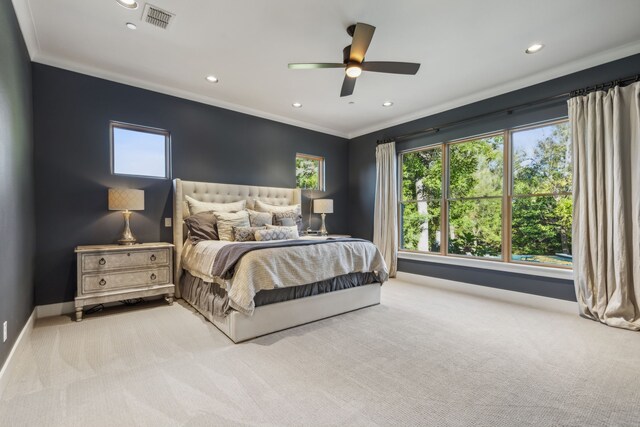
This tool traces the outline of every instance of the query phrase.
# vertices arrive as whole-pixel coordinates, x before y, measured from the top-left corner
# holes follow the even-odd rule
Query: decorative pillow
[[[301,233],[303,229],[302,217],[299,213],[294,210],[288,210],[290,211],[273,212],[274,225],[283,226],[295,226],[298,228],[298,232]]]
[[[246,204],[246,200],[241,200],[236,202],[228,203],[202,202],[185,195],[190,214],[193,215],[202,212],[212,211],[219,212],[237,212],[245,209]]]
[[[294,210],[301,216],[301,206],[300,204],[284,206],[273,205],[259,201],[260,200],[255,200],[255,210],[261,212],[269,212],[273,213],[278,212],[282,212]]]
[[[267,225],[266,228],[270,230],[273,229],[278,230],[278,229],[282,230],[286,230],[288,232],[288,236],[287,239],[298,239],[299,237],[298,227],[296,225],[290,226],[279,226]]]
[[[255,241],[255,232],[259,230],[263,230],[267,229],[264,226],[260,227],[237,227],[233,227],[234,236],[234,240],[238,242]]]
[[[238,212],[213,212],[216,218],[219,237],[220,240],[229,241],[233,241],[234,238],[233,227],[250,227],[249,217],[247,211],[243,210]]]
[[[262,230],[255,231],[255,240],[258,241],[285,240],[290,239],[290,231],[285,229],[284,227],[277,227],[275,228],[270,228]]]
[[[250,223],[252,227],[263,227],[266,225],[272,225],[273,218],[271,212],[260,212],[248,209]]]
[[[190,239],[195,243],[202,240],[219,240],[219,238],[216,224],[217,220],[213,212],[200,212],[200,213],[187,217],[184,221],[189,233]]]

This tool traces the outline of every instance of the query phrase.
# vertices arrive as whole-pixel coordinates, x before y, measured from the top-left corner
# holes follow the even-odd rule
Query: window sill
[[[547,277],[568,280],[573,280],[573,270],[569,269],[539,266],[535,265],[527,265],[485,260],[471,259],[413,252],[400,251],[397,258],[402,259],[437,263],[467,267],[484,269],[536,276]]]

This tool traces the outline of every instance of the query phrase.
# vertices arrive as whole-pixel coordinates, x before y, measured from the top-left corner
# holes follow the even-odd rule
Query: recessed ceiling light
[[[539,43],[535,43],[528,47],[525,51],[525,53],[529,54],[533,54],[539,52],[544,46],[544,45]]]
[[[382,106],[385,107],[389,107],[393,106],[394,103],[390,101],[387,101],[383,102]]]
[[[354,101],[350,101],[349,100],[348,104],[352,105],[356,103]]]
[[[131,30],[136,30],[137,28],[137,26],[135,24],[131,23],[126,23],[126,27]]]
[[[293,104],[292,102],[292,107],[297,108],[301,108],[302,106],[303,105],[299,102],[294,102]]]
[[[206,80],[211,83],[217,83],[219,81],[218,78],[212,75],[210,75],[206,77]]]
[[[137,1],[133,0],[116,0],[117,3],[122,6],[128,9],[137,9],[138,5]]]

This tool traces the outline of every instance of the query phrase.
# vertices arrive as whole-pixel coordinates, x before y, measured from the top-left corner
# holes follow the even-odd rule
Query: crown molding
[[[187,91],[178,89],[168,86],[134,78],[123,74],[107,71],[97,68],[76,63],[76,62],[51,57],[47,55],[39,54],[31,61],[111,81],[136,87],[209,105],[290,125],[347,139],[347,134],[339,131],[310,123],[285,117],[237,104],[226,102]]]
[[[31,59],[33,61],[34,57],[40,52],[40,47],[36,30],[30,5],[28,0],[12,0],[12,2],[16,15],[21,32]]]
[[[514,91],[632,55],[640,53],[640,40],[592,55],[534,74],[443,103],[389,120],[348,132],[344,132],[311,123],[282,116],[251,108],[243,105],[231,103],[164,85],[141,80],[119,73],[112,72],[43,54],[38,39],[29,0],[12,0],[21,31],[32,61],[148,90],[194,101],[209,105],[306,129],[347,139],[351,139],[415,120]]]
[[[394,126],[404,124],[408,122],[433,115],[517,90],[577,72],[636,54],[640,53],[640,40],[628,44],[585,57],[547,70],[518,79],[453,100],[435,106],[383,122],[348,133],[348,138],[351,139]]]

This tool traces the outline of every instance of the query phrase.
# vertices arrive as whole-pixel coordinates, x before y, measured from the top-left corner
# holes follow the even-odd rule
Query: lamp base
[[[328,234],[325,224],[325,220],[326,214],[324,213],[321,214],[322,222],[321,228],[320,230],[320,234],[323,236],[327,236]]]
[[[124,229],[121,238],[117,241],[121,245],[133,245],[137,243],[137,241],[130,229],[130,220],[131,212],[127,210],[123,212],[124,222]]]

